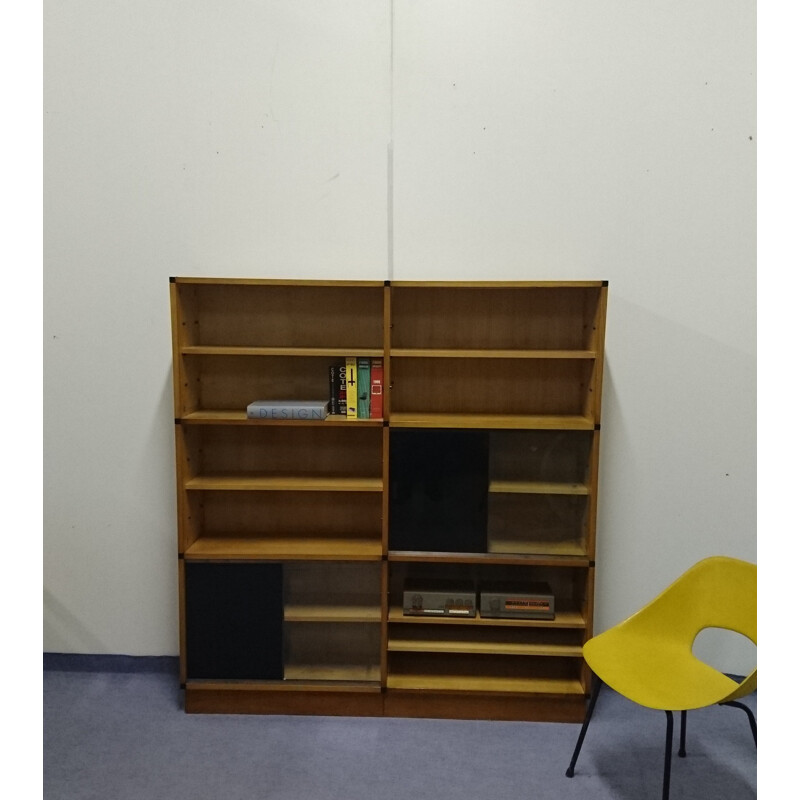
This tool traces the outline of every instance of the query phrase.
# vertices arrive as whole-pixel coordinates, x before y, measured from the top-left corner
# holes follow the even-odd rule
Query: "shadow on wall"
[[[53,559],[54,580],[45,583],[43,599],[43,639],[45,652],[61,653],[103,654],[124,652],[177,653],[179,635],[177,570],[175,566],[177,504],[174,480],[175,465],[172,378],[171,366],[167,366],[150,416],[137,427],[131,422],[131,440],[136,429],[140,436],[129,448],[125,503],[131,504],[115,524],[114,535],[119,536],[125,553],[124,571],[117,576],[119,582],[114,590],[105,581],[76,574],[63,574],[70,568]],[[125,591],[131,600],[125,613],[113,604],[103,603],[107,591]],[[145,613],[149,619],[146,629],[138,624],[138,613]],[[119,643],[119,632],[125,626],[131,631],[124,636],[131,641]],[[49,544],[53,550],[61,546],[54,538]],[[101,543],[101,533],[89,533]],[[102,538],[102,547],[108,547],[108,541]]]
[[[48,649],[52,652],[106,653],[106,648],[102,641],[90,631],[70,609],[49,591],[45,588],[43,597],[44,639],[49,645]]]
[[[150,427],[149,440],[142,454],[140,475],[143,485],[147,486],[149,497],[158,498],[159,507],[168,511],[166,527],[174,532],[177,518],[177,502],[174,485],[175,465],[175,451],[173,375],[171,360],[166,369],[162,390]],[[158,453],[159,457],[157,465],[152,459],[151,453]],[[176,541],[174,534],[170,546]]]
[[[598,516],[595,630],[597,634],[632,614],[692,564],[708,555],[722,554],[755,561],[756,547],[755,455],[756,451],[756,357],[743,333],[726,341],[694,325],[686,325],[653,308],[614,295],[610,296],[603,392],[603,419]],[[723,641],[715,633],[698,640],[698,655],[726,672],[746,675],[753,660],[750,645],[737,637]],[[745,325],[747,314],[730,308]]]

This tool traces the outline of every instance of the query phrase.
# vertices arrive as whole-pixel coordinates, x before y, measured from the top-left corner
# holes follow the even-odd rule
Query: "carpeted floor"
[[[605,687],[601,693],[573,779],[564,777],[580,726],[561,724],[317,717],[185,715],[174,659],[133,659],[95,664],[52,656],[45,659],[43,708],[44,722],[44,800],[452,800],[607,800],[658,800],[661,796],[665,715],[637,707]],[[738,709],[717,707],[689,713],[687,759],[673,757],[671,797],[675,800],[748,800],[756,797],[756,752],[745,714]],[[744,700],[756,712],[756,697]]]

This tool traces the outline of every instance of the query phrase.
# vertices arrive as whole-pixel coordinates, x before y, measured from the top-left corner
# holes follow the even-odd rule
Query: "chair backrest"
[[[623,624],[633,627],[658,625],[666,636],[685,641],[690,647],[701,630],[712,627],[727,629],[744,635],[755,644],[757,640],[757,568],[755,564],[725,556],[712,556],[696,563],[648,604]]]

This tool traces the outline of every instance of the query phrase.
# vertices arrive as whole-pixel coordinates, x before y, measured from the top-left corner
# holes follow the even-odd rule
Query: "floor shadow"
[[[673,752],[670,782],[670,796],[683,800],[753,800],[757,797],[754,776],[755,749],[751,746],[741,751],[741,771],[731,760],[731,748],[727,748],[728,759],[724,760],[713,752],[713,743],[695,743],[685,758],[677,757],[677,741]],[[585,767],[595,772],[595,779],[603,782],[608,788],[608,794],[620,800],[661,799],[664,759],[663,746],[643,746],[633,743],[625,753],[617,746],[612,748],[603,744],[593,748],[592,764]]]

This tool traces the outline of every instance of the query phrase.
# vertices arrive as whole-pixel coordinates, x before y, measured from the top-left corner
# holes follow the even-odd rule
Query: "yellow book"
[[[346,376],[346,397],[347,407],[346,414],[347,418],[357,418],[358,391],[357,362],[357,358],[354,356],[345,358]]]

